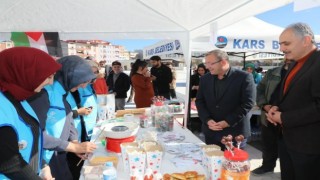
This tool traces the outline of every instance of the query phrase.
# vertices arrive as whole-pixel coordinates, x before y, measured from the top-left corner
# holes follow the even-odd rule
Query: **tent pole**
[[[189,109],[190,104],[189,106],[190,97],[189,99],[190,87],[190,78],[191,60],[191,45],[190,36],[190,32],[186,32],[186,37],[183,39],[185,42],[181,44],[185,46],[183,47],[182,47],[184,51],[184,55],[186,66],[187,64],[186,71],[186,76],[187,78],[186,83],[185,96],[184,100],[185,106],[184,110],[185,109],[183,126],[186,127],[187,127],[188,121],[189,116],[188,115],[190,110]]]

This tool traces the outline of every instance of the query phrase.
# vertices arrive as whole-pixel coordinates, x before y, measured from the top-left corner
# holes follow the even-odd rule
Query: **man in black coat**
[[[267,112],[267,119],[272,123],[281,127],[279,143],[279,150],[281,173],[281,178],[285,180],[293,179],[297,180],[304,179],[320,179],[319,167],[320,167],[320,81],[320,53],[315,44],[314,34],[309,26],[303,23],[297,23],[289,26],[282,32],[279,39],[280,49],[285,55],[286,58],[294,60],[282,84],[279,102],[278,106],[274,106]]]
[[[250,74],[244,71],[233,68],[230,66],[228,56],[226,52],[219,50],[214,50],[207,53],[205,57],[205,65],[210,72],[202,76],[200,80],[199,88],[196,99],[196,104],[199,116],[202,122],[202,130],[205,135],[205,140],[207,144],[214,144],[218,145],[223,149],[226,147],[220,142],[223,136],[231,135],[234,137],[241,134],[247,138],[250,134],[250,123],[247,114],[252,108],[255,102],[255,92],[256,92],[252,74]]]
[[[161,63],[161,58],[158,56],[153,56],[150,58],[151,66],[152,64],[151,73],[151,79],[152,79],[155,96],[162,96],[169,100],[170,100],[170,84],[172,81],[172,74],[171,69],[167,66]]]
[[[121,62],[115,61],[113,62],[112,63],[112,71],[107,78],[108,92],[110,93],[114,93],[115,97],[115,110],[123,110],[125,106],[125,100],[127,97],[127,92],[130,88],[130,79],[128,75],[122,72]]]

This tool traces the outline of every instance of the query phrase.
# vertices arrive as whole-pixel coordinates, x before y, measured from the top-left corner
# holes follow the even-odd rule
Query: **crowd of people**
[[[79,179],[83,160],[87,158],[88,153],[92,153],[97,147],[94,143],[90,142],[92,132],[97,120],[97,94],[115,94],[115,110],[121,110],[125,108],[127,94],[130,88],[137,108],[151,107],[153,96],[162,96],[169,100],[177,97],[175,90],[177,76],[172,64],[164,64],[159,56],[150,57],[151,70],[147,61],[138,59],[132,64],[130,75],[123,72],[122,65],[119,61],[112,62],[110,73],[100,73],[100,65],[93,60],[86,59],[76,56],[66,56],[56,60],[46,53],[38,49],[26,47],[15,47],[0,52],[0,135],[1,139],[0,144],[0,179]],[[320,78],[320,54],[316,47],[313,32],[307,24],[297,23],[287,27],[280,35],[280,49],[285,55],[284,65],[270,70],[262,77],[261,73],[255,71],[255,66],[251,63],[246,63],[243,70],[232,67],[227,52],[220,50],[212,50],[206,54],[204,64],[199,64],[195,72],[190,78],[190,100],[195,102],[198,112],[199,118],[192,121],[199,123],[196,131],[200,131],[204,134],[206,144],[214,144],[219,145],[223,151],[225,147],[221,142],[222,137],[228,135],[237,136],[241,134],[246,138],[239,148],[245,148],[247,139],[250,138],[250,119],[249,112],[255,104],[261,108],[262,150],[262,166],[251,172],[257,175],[273,172],[275,167],[277,158],[280,157],[281,178],[285,180],[302,179],[320,179],[317,169],[320,165],[320,144],[317,139],[320,135]]]

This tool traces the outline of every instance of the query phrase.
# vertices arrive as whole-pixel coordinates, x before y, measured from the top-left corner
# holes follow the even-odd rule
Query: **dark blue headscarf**
[[[76,87],[81,84],[92,80],[96,78],[96,76],[93,72],[90,65],[85,60],[78,56],[72,55],[70,56],[66,56],[59,59],[56,61],[62,65],[62,68],[58,71],[57,72],[55,76],[55,80],[59,81],[64,88],[67,92],[71,90],[72,88]]]

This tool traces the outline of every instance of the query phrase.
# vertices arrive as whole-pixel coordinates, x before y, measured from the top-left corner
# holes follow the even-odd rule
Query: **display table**
[[[199,163],[188,166],[178,167],[172,163],[172,159],[175,155],[168,153],[164,150],[164,154],[162,162],[161,173],[163,174],[168,173],[172,173],[190,171],[196,171],[201,174],[205,174],[205,170],[204,169]],[[174,123],[174,128],[173,132],[178,134],[185,135],[185,139],[180,143],[187,143],[200,144],[198,145],[204,144],[201,140],[194,135],[191,131],[183,127],[177,122]],[[118,178],[120,180],[125,180],[130,179],[129,172],[125,172],[124,169],[121,154],[118,154],[118,164],[117,168]],[[105,148],[102,144],[101,141],[96,141],[98,148],[94,151],[93,155],[99,156],[104,155],[108,155],[108,153]],[[151,128],[140,128],[137,135],[137,139],[141,138],[141,135],[145,133],[143,132],[150,131],[155,131],[155,128],[149,127]],[[100,129],[96,127],[93,132],[92,139],[92,140],[96,139],[96,136],[100,133]],[[87,161],[85,161],[84,166],[88,165],[90,163]],[[84,175],[81,175],[80,179],[84,179]],[[103,137],[98,138],[103,140]]]

